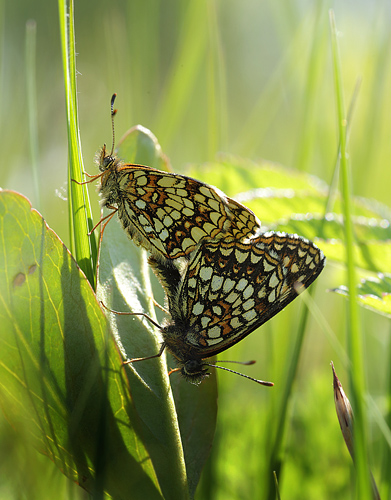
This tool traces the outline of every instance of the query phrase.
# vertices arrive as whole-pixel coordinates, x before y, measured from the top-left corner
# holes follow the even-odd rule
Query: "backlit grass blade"
[[[359,319],[356,288],[357,284],[354,256],[354,240],[352,220],[350,174],[348,159],[346,136],[347,126],[343,89],[342,72],[337,36],[337,30],[333,11],[330,11],[330,20],[333,64],[337,111],[337,118],[339,135],[340,151],[341,188],[344,203],[343,209],[345,228],[347,279],[349,292],[347,340],[347,349],[351,362],[349,374],[350,378],[352,406],[355,416],[355,426],[354,447],[356,470],[356,494],[358,499],[368,499],[371,494],[369,470],[367,460],[366,429],[366,421],[364,400],[365,388],[362,343]]]
[[[76,85],[75,50],[73,15],[73,0],[69,5],[69,13],[65,0],[59,0],[59,8],[64,77],[66,98],[66,107],[68,138],[68,190],[71,250],[80,266],[85,273],[93,288],[95,288],[95,276],[97,257],[97,248],[94,234],[88,237],[88,232],[92,229],[93,225],[87,185],[79,185],[71,181],[84,182],[83,165],[79,132],[77,112]]]

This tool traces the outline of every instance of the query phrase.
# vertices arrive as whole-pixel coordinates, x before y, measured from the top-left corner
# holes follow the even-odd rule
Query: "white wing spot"
[[[207,236],[207,233],[200,228],[195,226],[195,227],[192,228],[191,233],[192,238],[197,242],[199,241],[206,236]]]
[[[135,203],[135,204],[139,209],[144,210],[146,207],[146,203],[145,201],[141,199],[137,199]]]
[[[280,280],[278,278],[276,272],[274,272],[270,278],[269,281],[269,287],[272,288],[276,288],[278,285]]]
[[[201,279],[204,281],[208,281],[211,279],[212,273],[213,271],[211,267],[201,267],[199,274]],[[213,288],[213,285],[212,286]]]
[[[211,320],[211,318],[206,316],[203,316],[201,319],[201,324],[204,329],[206,329],[208,325]]]
[[[241,250],[236,250],[235,255],[237,262],[242,263],[245,261],[247,256],[246,252],[240,251]]]
[[[255,303],[253,299],[249,299],[242,304],[244,310],[246,310],[246,311],[254,308],[255,307]]]
[[[236,289],[239,291],[243,291],[246,287],[248,284],[248,280],[244,278],[241,278],[238,283],[237,282]]]
[[[170,215],[171,215],[171,217],[175,220],[179,220],[181,217],[181,213],[179,211],[175,210],[173,210]]]
[[[187,207],[184,207],[182,210],[182,214],[188,217],[192,217],[194,215],[194,211],[191,209]]]
[[[185,252],[189,247],[194,246],[194,244],[195,242],[189,238],[185,238],[182,242],[182,247]]]
[[[249,284],[248,287],[245,288],[243,293],[243,297],[244,299],[248,299],[249,297],[253,296],[254,292],[254,288],[253,285]]]
[[[220,306],[214,305],[212,308],[212,310],[216,316],[221,316],[222,314],[222,308]]]
[[[220,290],[223,282],[223,277],[221,276],[213,276],[211,287],[212,291],[215,291]]]
[[[217,326],[215,326],[208,330],[208,337],[211,338],[219,338],[221,335],[221,327],[220,327],[216,325]]]
[[[230,279],[231,278],[226,278],[223,285],[223,292],[226,293],[230,292],[234,287],[236,282]]]
[[[242,326],[242,321],[238,318],[240,317],[233,317],[230,321],[229,323],[232,329],[236,329]]]
[[[204,305],[199,302],[196,302],[193,306],[192,310],[192,314],[195,316],[201,315],[204,310]]]
[[[274,290],[269,294],[268,301],[271,303],[275,302],[276,298],[275,290]]]
[[[163,241],[167,240],[169,237],[169,233],[167,229],[164,229],[160,232],[159,237],[162,241]]]
[[[196,288],[197,284],[197,282],[196,278],[193,277],[188,280],[188,287],[194,289]]]
[[[210,346],[220,343],[222,339],[221,337],[217,337],[219,338],[211,339],[207,339],[207,344]]]
[[[155,229],[157,232],[160,232],[164,227],[162,223],[159,219],[154,219],[154,223]]]
[[[264,268],[266,272],[268,272],[272,271],[275,267],[274,265],[270,265],[265,259],[263,266],[264,264]]]
[[[291,272],[293,273],[297,273],[299,270],[298,266],[295,262],[291,267]]]
[[[163,220],[163,224],[167,227],[170,227],[173,223],[173,219],[169,216],[165,216]]]
[[[231,292],[225,299],[225,301],[232,304],[233,303],[239,298],[238,294],[235,292]]]
[[[242,317],[248,322],[252,321],[253,320],[257,317],[257,312],[253,309],[252,309],[248,311],[244,313],[243,313]]]

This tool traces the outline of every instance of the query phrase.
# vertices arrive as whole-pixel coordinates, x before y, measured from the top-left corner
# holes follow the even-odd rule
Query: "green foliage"
[[[3,191],[1,195],[1,233],[7,242],[1,254],[1,321],[4,328],[1,340],[1,402],[7,418],[15,427],[28,429],[37,449],[50,457],[65,474],[88,490],[94,491],[95,476],[104,472],[106,479],[105,489],[115,498],[123,498],[127,491],[136,490],[138,498],[159,498],[159,488],[146,450],[138,435],[140,431],[137,414],[135,413],[117,347],[107,327],[105,318],[88,282],[65,247],[36,211],[32,210],[27,200],[16,193]],[[141,477],[145,478],[137,487]]]
[[[360,304],[367,308],[390,318],[391,316],[391,276],[381,274],[376,277],[362,280],[358,287],[358,299]],[[348,289],[343,285],[333,291],[345,296],[348,296]]]

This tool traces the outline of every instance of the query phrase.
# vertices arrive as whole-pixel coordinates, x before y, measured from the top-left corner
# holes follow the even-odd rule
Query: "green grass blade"
[[[26,24],[26,53],[27,85],[27,97],[28,119],[29,129],[30,149],[30,153],[34,187],[37,209],[42,210],[41,204],[40,187],[39,183],[38,160],[39,155],[38,144],[38,119],[37,114],[36,81],[36,25],[35,21],[28,21]]]
[[[364,375],[363,352],[357,298],[357,281],[354,257],[354,240],[352,220],[350,176],[346,139],[347,123],[343,91],[342,73],[337,36],[337,30],[333,11],[330,11],[330,19],[333,63],[337,109],[337,114],[340,149],[341,189],[344,203],[343,208],[345,228],[347,279],[349,291],[347,346],[348,354],[351,360],[350,373],[351,396],[353,411],[355,416],[354,443],[354,449],[356,469],[356,494],[358,499],[365,499],[370,498],[371,492],[366,439],[366,429],[367,423],[364,400],[365,388]]]
[[[167,148],[172,140],[175,132],[179,130],[181,122],[187,112],[189,99],[190,101],[197,77],[205,57],[207,42],[207,31],[205,22],[199,22],[204,19],[207,12],[205,0],[197,1],[184,4],[187,10],[183,20],[180,38],[177,44],[178,48],[169,74],[167,78],[167,82],[165,90],[165,96],[156,118],[155,126],[161,143]]]
[[[71,249],[78,263],[86,275],[91,284],[95,288],[95,276],[97,257],[97,251],[95,235],[88,236],[88,232],[92,229],[93,225],[87,185],[80,186],[71,180],[81,182],[85,180],[83,174],[83,166],[77,114],[75,52],[74,26],[73,19],[73,4],[71,0],[68,14],[65,0],[59,0],[59,8],[64,77],[66,98],[66,106],[68,141],[68,191],[70,226],[70,232]]]

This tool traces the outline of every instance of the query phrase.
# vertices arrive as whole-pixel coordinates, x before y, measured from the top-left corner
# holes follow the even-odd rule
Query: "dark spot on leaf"
[[[28,270],[28,273],[29,275],[34,273],[37,267],[37,266],[38,265],[34,264],[30,266]]]
[[[23,285],[23,284],[26,280],[26,278],[25,274],[20,272],[15,277],[13,281],[13,286],[15,287]]]

